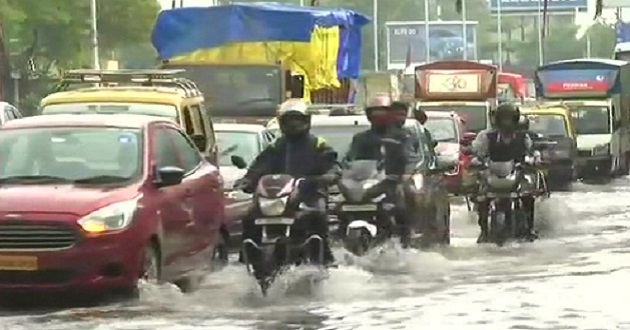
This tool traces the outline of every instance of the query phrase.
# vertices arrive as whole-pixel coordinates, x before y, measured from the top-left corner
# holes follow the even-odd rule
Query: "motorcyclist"
[[[374,160],[383,161],[385,171],[390,181],[388,182],[389,198],[393,199],[396,205],[395,217],[399,230],[402,246],[408,246],[411,232],[409,218],[406,213],[407,208],[403,189],[401,184],[403,175],[412,171],[420,160],[419,143],[419,137],[414,135],[412,131],[404,128],[403,126],[407,117],[408,109],[392,102],[391,96],[386,95],[379,95],[369,99],[365,112],[371,126],[368,130],[356,134],[353,138],[345,159],[348,162],[358,160]]]
[[[324,139],[310,134],[311,117],[307,110],[307,105],[302,99],[291,99],[283,103],[278,110],[278,123],[282,135],[257,156],[242,179],[237,180],[234,185],[235,189],[253,193],[260,178],[265,175],[272,174],[288,174],[294,177],[304,177],[309,182],[314,181],[318,189],[312,189],[312,205],[325,205],[325,194],[322,188],[335,182],[340,176],[340,167],[337,160],[337,153]],[[335,261],[328,242],[328,218],[325,206],[314,218],[312,231],[324,237],[324,262],[330,266]],[[260,241],[260,233],[254,224],[255,216],[255,209],[243,220],[243,239],[252,239],[256,242]]]
[[[424,124],[428,121],[428,117],[423,109],[418,107],[413,110],[413,115],[417,122],[421,124],[422,131],[426,137],[428,145],[432,147],[429,150],[432,157],[436,156],[435,148],[438,143],[434,140],[430,131]]]
[[[532,141],[527,134],[519,130],[518,124],[520,117],[520,111],[517,106],[510,103],[501,103],[493,113],[493,122],[495,127],[481,131],[473,142],[472,147],[473,154],[480,159],[488,159],[495,162],[500,162],[513,161],[521,163],[526,161],[526,156],[533,154]],[[481,232],[477,241],[479,243],[487,242],[488,238],[488,219],[489,205],[488,201],[480,201],[478,204],[478,222]],[[534,229],[534,197],[523,197],[523,206],[528,213],[528,229],[527,238],[531,240],[537,238]]]

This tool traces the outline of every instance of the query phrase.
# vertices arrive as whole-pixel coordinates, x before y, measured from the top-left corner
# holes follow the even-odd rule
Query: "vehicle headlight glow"
[[[367,180],[363,183],[362,188],[366,190],[371,188],[378,184],[379,182],[379,180],[374,179],[371,179]]]
[[[114,203],[99,209],[83,217],[77,221],[84,231],[94,234],[104,233],[126,229],[131,223],[134,217],[135,212],[137,208],[138,198],[133,198],[135,199]]]
[[[262,214],[266,216],[279,216],[283,214],[285,210],[288,199],[288,196],[278,198],[264,198],[260,197],[258,201],[260,209]]]

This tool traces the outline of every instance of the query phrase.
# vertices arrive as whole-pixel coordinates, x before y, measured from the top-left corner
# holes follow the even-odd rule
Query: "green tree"
[[[13,53],[21,52],[34,46],[35,54],[39,57],[53,61],[64,67],[80,66],[89,63],[91,48],[90,25],[90,0],[47,0],[45,6],[41,0],[0,0],[0,12],[2,16],[6,35],[11,41],[9,47]],[[128,45],[145,42],[149,39],[150,31],[159,10],[159,4],[154,0],[98,0],[98,18],[99,44],[104,52]]]

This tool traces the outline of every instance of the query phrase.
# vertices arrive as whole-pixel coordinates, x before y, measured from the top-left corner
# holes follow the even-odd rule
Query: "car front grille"
[[[61,249],[70,248],[76,243],[78,238],[76,232],[69,228],[64,226],[21,223],[22,224],[0,224],[0,250],[40,250]]]

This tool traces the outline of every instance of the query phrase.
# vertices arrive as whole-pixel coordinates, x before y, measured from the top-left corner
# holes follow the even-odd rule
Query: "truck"
[[[538,68],[535,76],[536,94],[542,104],[561,103],[569,108],[575,126],[578,154],[576,165],[577,177],[584,179],[596,179],[609,178],[628,174],[630,166],[630,62],[606,59],[574,59],[547,64]]]
[[[437,61],[415,67],[415,97],[419,108],[426,111],[456,112],[466,121],[466,130],[477,133],[489,126],[489,111],[497,105],[497,70],[495,66],[472,61]]]

